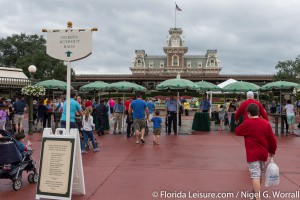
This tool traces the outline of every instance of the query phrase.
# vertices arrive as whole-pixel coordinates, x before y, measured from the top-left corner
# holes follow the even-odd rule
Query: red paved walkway
[[[235,197],[222,198],[225,199],[250,199],[241,197],[242,191],[252,191],[245,155],[243,138],[226,131],[221,132],[217,131],[210,132],[198,132],[197,135],[191,135],[167,136],[163,133],[159,146],[152,145],[152,137],[148,136],[146,139],[146,144],[135,144],[134,138],[127,139],[125,135],[108,135],[99,137],[101,148],[100,152],[94,153],[91,151],[87,154],[83,156],[83,161],[87,194],[85,196],[73,195],[73,199],[80,200],[86,199],[95,200],[116,200],[193,199],[188,196],[185,198],[179,198],[171,197],[171,193],[176,191],[178,196],[191,192],[226,192],[233,193]],[[300,191],[300,175],[299,171],[300,163],[300,137],[290,136],[288,137],[278,137],[278,150],[274,160],[278,164],[281,173],[279,186],[268,189],[270,198],[267,199],[289,199],[287,198],[273,198],[271,191],[291,192]],[[23,185],[19,192],[13,191],[9,180],[0,180],[0,197],[6,200],[34,199],[36,190],[36,185],[27,183],[27,173],[23,174]],[[34,158],[38,161],[40,149],[41,134],[35,134],[29,137],[34,146]],[[190,120],[185,120],[184,123],[191,124]],[[151,196],[157,194],[158,191],[158,197]]]

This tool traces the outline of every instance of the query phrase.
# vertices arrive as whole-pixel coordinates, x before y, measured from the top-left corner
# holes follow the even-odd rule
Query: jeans
[[[83,150],[84,152],[86,144],[88,140],[89,137],[90,139],[92,142],[92,144],[94,149],[98,147],[96,146],[95,142],[93,132],[91,131],[82,130],[83,134],[83,140],[81,144],[81,150]]]
[[[76,122],[70,122],[70,128],[78,128]],[[66,121],[61,121],[61,128],[66,128]]]

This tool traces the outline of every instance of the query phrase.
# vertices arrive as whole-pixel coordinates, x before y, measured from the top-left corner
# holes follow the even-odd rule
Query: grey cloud
[[[148,55],[161,55],[165,46],[169,28],[174,27],[174,1],[170,0],[127,0],[121,1],[117,0],[63,1],[59,0],[45,1],[39,1],[29,0],[25,1],[17,0],[13,1],[1,0],[0,5],[3,9],[0,14],[1,19],[0,26],[0,37],[6,37],[13,33],[42,34],[41,28],[55,29],[66,28],[67,21],[72,20],[75,28],[87,28],[98,27],[100,31],[93,33],[93,54],[88,58],[72,63],[76,73],[130,73],[129,67],[137,49],[144,49]],[[228,0],[224,1],[214,0],[207,1],[191,0],[180,0],[176,2],[183,12],[177,12],[177,27],[184,29],[185,43],[189,49],[188,54],[205,54],[207,49],[217,49],[219,58],[223,67],[222,73],[275,73],[275,66],[278,61],[292,59],[299,55],[300,31],[299,25],[300,15],[300,0],[268,0],[264,1],[254,0]]]

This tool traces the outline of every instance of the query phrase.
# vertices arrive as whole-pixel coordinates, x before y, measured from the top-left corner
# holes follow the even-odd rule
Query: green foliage
[[[278,71],[276,75],[274,76],[274,80],[278,81],[279,80],[293,82],[299,83],[300,81],[300,77],[296,77],[300,75],[300,55],[294,60],[279,61],[277,65],[275,67]]]
[[[0,66],[7,67],[14,67],[23,69],[23,72],[29,77],[28,67],[31,65],[35,65],[38,68],[34,76],[35,79],[43,80],[52,79],[54,78],[58,80],[66,81],[66,66],[63,61],[58,60],[53,58],[46,54],[46,41],[43,36],[33,35],[27,35],[23,33],[19,34],[14,34],[5,38],[0,38]],[[72,69],[72,80],[75,80],[75,73]]]

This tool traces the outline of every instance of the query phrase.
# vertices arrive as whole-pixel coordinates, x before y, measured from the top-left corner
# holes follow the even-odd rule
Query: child
[[[159,145],[159,136],[161,133],[162,124],[162,120],[159,116],[160,113],[159,110],[156,110],[155,113],[155,118],[154,116],[151,120],[152,123],[153,121],[153,144],[155,145]]]
[[[84,118],[83,116],[82,124],[83,142],[81,144],[81,153],[88,153],[85,151],[85,147],[88,140],[88,136],[91,139],[94,150],[94,152],[100,151],[99,150],[99,149],[95,143],[94,136],[92,131],[95,126],[95,124],[93,124],[93,118],[90,114],[93,108],[89,107],[87,109],[86,107]]]
[[[218,112],[218,115],[220,123],[219,131],[222,131],[222,129],[224,122],[226,111],[226,107],[225,109],[224,105],[220,105],[220,108]]]
[[[132,129],[131,131],[132,127],[131,129],[133,123],[133,119],[132,115],[130,115],[128,114],[126,119],[127,127],[127,138],[130,138],[131,134],[131,133]]]
[[[255,104],[250,104],[247,108],[247,113],[249,120],[245,120],[242,124],[236,127],[235,131],[236,135],[244,136],[246,152],[250,175],[252,180],[253,190],[255,198],[259,200],[260,189],[261,185],[262,175],[264,173],[266,166],[265,162],[267,161],[268,157],[268,152],[270,157],[273,157],[277,148],[277,143],[272,129],[268,121],[259,117],[259,107]]]
[[[4,106],[2,110],[2,107],[0,107],[0,129],[5,130],[5,126],[7,118],[7,114]]]
[[[24,156],[24,153],[27,151],[31,150],[31,144],[28,140],[28,144],[25,146],[23,143],[25,139],[25,134],[23,132],[19,132],[15,134],[15,137],[17,141],[18,147],[19,150],[22,156]]]

